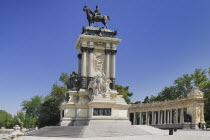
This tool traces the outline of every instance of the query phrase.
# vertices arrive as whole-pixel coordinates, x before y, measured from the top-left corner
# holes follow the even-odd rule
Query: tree
[[[37,95],[33,97],[29,100],[26,100],[22,102],[21,106],[23,106],[22,110],[25,111],[26,115],[34,118],[38,118],[39,114],[39,110],[41,105],[43,102],[43,97],[39,95]]]
[[[14,117],[14,124],[16,125],[17,124],[21,127],[30,128],[35,127],[37,122],[37,118],[34,118],[25,114],[23,111],[21,111],[17,112],[17,113]]]
[[[68,73],[63,72],[61,75],[59,80],[64,83],[64,86],[65,84],[67,88],[70,84],[70,75],[66,74]]]
[[[38,123],[39,127],[49,126],[53,125],[57,125],[60,121],[60,110],[59,108],[61,104],[65,97],[64,94],[67,89],[66,86],[60,86],[56,83],[55,83],[52,88],[50,95],[46,96],[43,103],[41,105],[39,114]]]
[[[137,101],[132,104],[137,104],[141,103],[141,101]]]
[[[149,103],[149,97],[147,95],[142,103]]]
[[[11,128],[13,125],[13,119],[12,115],[7,112],[3,110],[0,110],[0,127],[2,127]]]
[[[19,125],[20,127],[24,127],[25,122],[24,124],[25,116],[24,112],[20,111],[18,112],[17,113],[14,117],[14,121],[13,119],[15,125]]]
[[[129,92],[129,86],[115,85],[115,89],[119,92],[119,95],[123,95],[123,97],[128,104],[129,104],[131,99],[129,98],[134,94],[131,92]]]

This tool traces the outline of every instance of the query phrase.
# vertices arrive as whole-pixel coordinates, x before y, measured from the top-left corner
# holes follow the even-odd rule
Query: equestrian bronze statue
[[[96,6],[96,10],[93,12],[86,6],[84,6],[83,11],[87,12],[86,13],[87,17],[87,19],[90,27],[93,23],[94,25],[94,22],[102,22],[107,29],[108,27],[106,23],[107,20],[110,20],[110,17],[105,15],[100,14],[99,12],[99,8],[100,7]]]

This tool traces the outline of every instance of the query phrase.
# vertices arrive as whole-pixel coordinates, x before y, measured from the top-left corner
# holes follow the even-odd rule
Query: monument
[[[115,83],[116,77],[115,77],[117,46],[122,40],[116,37],[118,31],[111,30],[107,28],[106,20],[111,18],[108,16],[106,16],[99,13],[99,8],[97,5],[94,13],[86,6],[82,9],[86,12],[89,25],[93,24],[95,22],[102,22],[106,28],[102,27],[95,27],[91,26],[83,27],[82,32],[77,41],[75,47],[78,51],[78,74],[73,72],[70,77],[70,84],[66,93],[65,92],[66,99],[60,106],[61,113],[61,117],[60,126],[75,126],[86,125],[109,124],[118,123],[127,125],[131,125],[128,118],[128,111],[129,105],[125,101],[122,96],[117,94],[119,93],[115,90]]]

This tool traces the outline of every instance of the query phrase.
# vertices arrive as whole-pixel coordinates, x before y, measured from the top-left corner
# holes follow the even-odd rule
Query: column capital
[[[111,50],[107,49],[105,49],[105,55],[112,53],[111,52]]]
[[[89,53],[92,53],[94,50],[94,48],[89,48],[87,49]]]
[[[117,50],[111,50],[111,54],[114,55],[117,53]]]
[[[83,52],[85,52],[89,49],[86,47],[81,47],[81,49],[79,49]]]

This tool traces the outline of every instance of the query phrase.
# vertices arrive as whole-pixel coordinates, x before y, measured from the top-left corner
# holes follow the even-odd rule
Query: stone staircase
[[[154,135],[168,135],[168,130],[162,130],[158,128],[146,125],[133,125],[141,129],[151,133]]]
[[[101,137],[109,137],[128,136],[132,136],[151,135],[166,135],[165,131],[160,129],[149,126],[143,125],[127,125],[129,126],[123,125],[116,125],[112,124],[114,125],[105,125],[85,126],[51,126],[42,128],[35,131],[27,134],[26,136],[30,136],[49,137],[62,137],[81,138]]]

